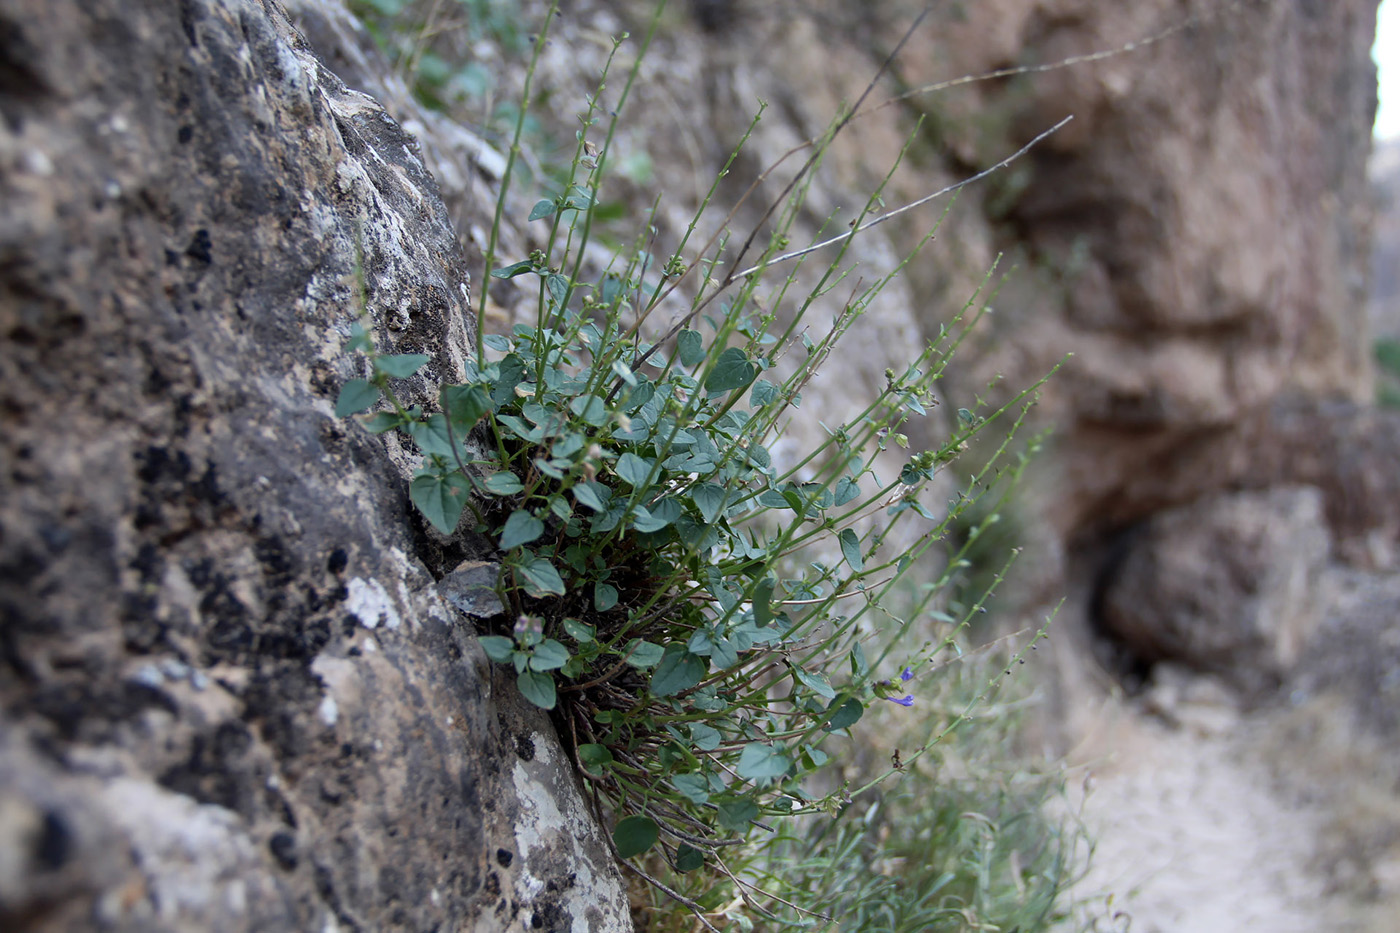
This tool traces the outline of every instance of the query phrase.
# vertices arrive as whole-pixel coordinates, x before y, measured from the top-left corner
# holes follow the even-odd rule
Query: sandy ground
[[[1073,891],[1081,906],[1065,929],[1143,933],[1394,933],[1400,929],[1400,834],[1376,831],[1400,814],[1393,786],[1383,787],[1385,775],[1368,768],[1356,742],[1333,729],[1340,714],[1309,698],[1300,702],[1309,708],[1240,712],[1228,692],[1209,681],[1179,675],[1172,684],[1138,700],[1107,699],[1073,758],[1082,762],[1064,807],[1077,813],[1095,844],[1090,870]],[[1333,741],[1320,741],[1319,726]]]

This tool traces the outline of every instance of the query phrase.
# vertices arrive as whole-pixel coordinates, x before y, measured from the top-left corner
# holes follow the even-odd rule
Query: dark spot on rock
[[[57,871],[67,863],[72,853],[74,840],[72,831],[67,822],[60,813],[54,810],[49,810],[44,813],[43,824],[34,848],[34,861],[46,871]]]
[[[735,17],[734,0],[691,0],[691,12],[697,23],[705,32],[717,33],[725,30],[731,25]]]
[[[513,853],[503,848],[498,848],[496,852],[496,859],[499,865],[504,868],[509,868],[513,860]]]
[[[539,929],[546,929],[551,933],[567,933],[572,927],[572,918],[568,911],[557,901],[549,898],[541,898],[531,905],[533,913],[531,924],[532,928]]]
[[[213,263],[212,250],[212,239],[207,229],[202,228],[196,231],[185,251],[185,255],[201,266],[207,266]]]
[[[306,727],[321,699],[322,689],[319,679],[300,661],[266,662],[249,685],[245,700],[245,715],[252,721],[258,721],[263,739],[273,746],[280,760],[288,761],[307,753],[311,748]]]
[[[254,546],[254,555],[262,566],[269,584],[280,587],[286,585],[291,579],[296,568],[294,560],[282,540],[274,536],[266,536],[258,539]]]
[[[181,0],[180,7],[180,16],[182,28],[190,45],[197,48],[200,44],[196,27],[200,14],[191,0]]]
[[[137,682],[101,683],[90,680],[50,683],[34,695],[29,704],[30,711],[51,721],[64,739],[71,741],[76,738],[81,730],[85,738],[96,740],[104,737],[108,725],[128,721],[149,708],[163,709],[172,714],[179,712],[176,703],[161,690]]]
[[[159,619],[159,600],[154,594],[147,592],[128,592],[121,595],[119,609],[122,620],[123,645],[134,654],[150,654],[167,646],[168,626]]]
[[[188,760],[168,769],[157,778],[166,788],[204,803],[225,807],[248,818],[252,818],[253,778],[244,759],[252,744],[252,737],[247,727],[240,722],[224,722],[211,734],[195,736]]]
[[[526,761],[533,761],[536,754],[536,750],[532,737],[525,735],[517,735],[515,741],[515,750],[519,758]]]
[[[156,545],[150,542],[145,542],[139,548],[136,555],[130,563],[130,567],[137,572],[140,582],[144,584],[155,584],[159,582],[163,565],[160,550]]]
[[[48,549],[55,555],[59,554],[66,549],[73,539],[73,534],[69,529],[61,525],[46,524],[40,527],[40,535]]]
[[[330,555],[327,562],[327,569],[330,573],[338,575],[344,571],[348,565],[348,553],[342,548],[336,548]]]
[[[192,126],[188,125],[182,125],[177,132],[177,141],[181,144],[187,144],[192,140],[194,132]]]
[[[152,444],[134,455],[138,466],[137,473],[138,479],[143,483],[150,485],[160,482],[183,483],[191,472],[191,464],[186,453],[178,450],[172,451],[165,447]]]
[[[289,871],[294,870],[299,862],[296,839],[291,833],[283,831],[274,834],[269,841],[269,850],[282,868]]]
[[[308,380],[310,387],[320,396],[326,398],[334,398],[338,396],[339,388],[339,381],[333,368],[325,360],[319,360],[311,365]]]

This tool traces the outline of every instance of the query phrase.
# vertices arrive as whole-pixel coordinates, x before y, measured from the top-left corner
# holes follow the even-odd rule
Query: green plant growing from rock
[[[601,815],[613,816],[615,853],[659,889],[691,907],[708,928],[701,906],[648,870],[729,872],[725,858],[757,824],[844,809],[853,790],[828,777],[836,746],[876,704],[915,705],[911,682],[930,674],[982,600],[957,619],[938,612],[938,601],[964,555],[953,554],[940,580],[919,585],[935,562],[923,559],[998,475],[1025,466],[1011,446],[1044,378],[999,405],[959,410],[941,444],[912,450],[906,427],[939,405],[935,389],[953,353],[985,307],[974,300],[906,363],[854,417],[825,426],[826,440],[796,457],[772,452],[808,384],[899,266],[842,290],[845,251],[860,232],[907,208],[880,214],[880,189],[872,193],[849,233],[831,239],[815,284],[796,294],[797,272],[817,248],[791,249],[788,233],[803,203],[804,181],[865,98],[840,118],[743,240],[722,231],[698,249],[690,241],[718,185],[718,177],[682,239],[664,258],[651,254],[649,233],[599,269],[588,248],[617,120],[639,71],[640,54],[610,112],[591,98],[560,193],[539,200],[527,214],[543,247],[496,268],[495,252],[527,112],[520,108],[488,250],[489,279],[530,283],[537,319],[506,334],[482,335],[462,383],[440,386],[436,412],[403,406],[393,387],[429,364],[428,356],[380,354],[369,332],[357,325],[346,344],[369,368],[342,388],[336,411],[375,433],[400,432],[423,456],[408,490],[422,516],[444,536],[465,526],[495,542],[500,554],[499,598],[507,610],[479,643],[493,662],[509,666],[525,699],[554,714]],[[997,430],[1001,443],[946,510],[929,506],[931,488],[977,434]],[[933,615],[943,634],[920,644],[871,633],[901,631],[908,620]],[[526,72],[526,101],[549,20]],[[676,322],[654,337],[648,324],[665,313]],[[914,762],[938,741],[937,735],[906,758]]]

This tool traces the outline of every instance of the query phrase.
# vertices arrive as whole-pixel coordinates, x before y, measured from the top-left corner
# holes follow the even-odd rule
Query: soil
[[[1154,672],[1152,686],[1140,696],[1108,695],[1080,722],[1087,725],[1069,760],[1074,763],[1065,811],[1081,821],[1094,842],[1090,867],[1072,891],[1079,904],[1066,929],[1124,933],[1316,933],[1393,933],[1400,925],[1400,746],[1374,714],[1380,686],[1358,683],[1383,646],[1395,640],[1396,580],[1351,573],[1337,577],[1334,610],[1308,659],[1280,694],[1250,708],[1214,679],[1164,667]]]

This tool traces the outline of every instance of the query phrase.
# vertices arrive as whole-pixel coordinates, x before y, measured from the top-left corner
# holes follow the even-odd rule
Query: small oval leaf
[[[628,858],[642,854],[652,847],[659,840],[659,827],[650,817],[634,815],[621,819],[614,830],[613,838],[619,857]]]

